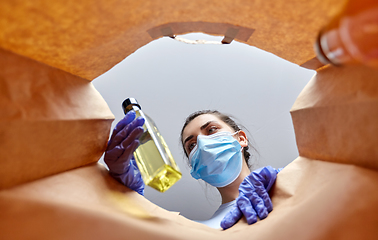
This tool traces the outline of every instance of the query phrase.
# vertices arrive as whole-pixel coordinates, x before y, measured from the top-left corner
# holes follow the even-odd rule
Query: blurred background
[[[218,110],[233,116],[236,122],[244,126],[250,140],[258,152],[254,154],[254,168],[269,165],[277,168],[286,166],[298,156],[292,123],[289,110],[301,91],[315,73],[315,71],[305,69],[269,53],[239,42],[234,41],[230,44],[187,44],[167,37],[153,41],[139,49],[107,72],[92,81],[94,85],[108,104],[115,117],[112,127],[124,116],[121,105],[124,99],[133,97],[137,99],[144,112],[154,120],[167,143],[182,173],[182,179],[163,194],[147,186],[144,195],[152,202],[168,210],[179,212],[185,217],[195,220],[209,219],[220,204],[220,197],[216,189],[200,180],[193,179],[180,143],[179,138],[182,126],[187,116],[195,111],[206,109]],[[221,41],[224,37],[216,37],[198,33],[179,36],[191,40]]]

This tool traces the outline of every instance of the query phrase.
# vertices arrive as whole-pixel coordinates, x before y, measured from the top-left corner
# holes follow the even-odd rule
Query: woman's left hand
[[[246,218],[248,224],[252,224],[257,222],[257,216],[261,219],[266,218],[273,209],[272,203],[270,198],[268,192],[274,183],[276,179],[277,173],[281,170],[277,170],[269,166],[255,170],[244,179],[239,188],[239,195],[236,200],[236,204],[230,212],[228,212],[221,222],[221,227],[224,229],[230,228],[232,226],[244,215]]]

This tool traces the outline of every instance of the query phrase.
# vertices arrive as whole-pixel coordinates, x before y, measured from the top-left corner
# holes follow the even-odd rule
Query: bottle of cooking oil
[[[123,109],[125,114],[131,110],[135,111],[137,117],[141,116],[145,119],[145,123],[143,126],[144,132],[139,139],[140,143],[139,147],[134,152],[134,157],[136,161],[144,182],[147,185],[161,192],[164,192],[177,182],[181,177],[182,175],[166,143],[157,128],[153,120],[143,113],[139,104],[134,98],[127,98],[122,104]]]

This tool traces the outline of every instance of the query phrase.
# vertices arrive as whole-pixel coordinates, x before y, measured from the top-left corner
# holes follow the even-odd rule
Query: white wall
[[[186,117],[194,111],[205,109],[216,109],[222,112],[231,114],[236,117],[238,122],[245,126],[250,132],[249,136],[259,153],[255,167],[270,165],[277,168],[285,166],[298,156],[292,123],[289,111],[296,98],[315,72],[301,68],[296,65],[281,59],[271,54],[242,43],[233,42],[229,45],[192,45],[179,42],[169,38],[162,38],[146,45],[107,72],[92,82],[105,99],[116,118],[112,127],[124,116],[120,105],[126,97],[133,97],[137,99],[145,112],[156,122],[183,174],[182,179],[166,192],[162,193],[147,187],[144,195],[154,203],[169,210],[176,211],[191,219],[208,219],[220,204],[220,198],[216,190],[211,187],[192,179],[179,140],[179,133]],[[188,34],[185,38],[196,39],[206,39],[220,41],[222,37],[212,37],[201,34]]]

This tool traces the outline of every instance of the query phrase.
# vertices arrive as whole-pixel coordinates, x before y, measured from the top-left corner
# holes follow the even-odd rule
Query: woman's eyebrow
[[[185,147],[186,142],[193,138],[195,136],[191,135],[189,136],[184,140],[184,144],[183,144]]]
[[[209,124],[217,122],[215,121],[208,121],[208,122],[201,126],[200,129],[202,130],[206,128]]]

